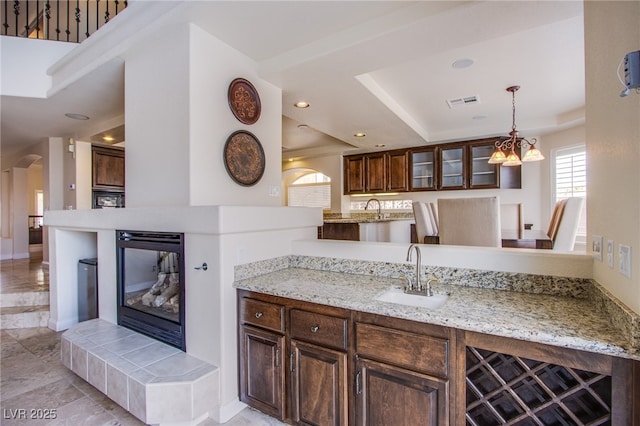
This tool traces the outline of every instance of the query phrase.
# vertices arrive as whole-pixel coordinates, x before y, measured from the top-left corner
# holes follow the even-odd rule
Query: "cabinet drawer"
[[[356,323],[356,351],[359,356],[375,359],[412,370],[423,372],[441,377],[448,377],[448,363],[449,341],[444,339],[361,323]]]
[[[242,297],[240,309],[240,319],[243,324],[249,324],[263,328],[284,333],[284,307],[280,305]]]
[[[325,346],[346,350],[347,348],[347,319],[336,317],[305,311],[295,309],[291,311],[291,338],[302,340],[319,344]]]

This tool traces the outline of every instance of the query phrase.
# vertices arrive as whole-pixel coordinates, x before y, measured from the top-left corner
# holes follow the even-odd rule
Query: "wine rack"
[[[466,424],[475,426],[498,425],[602,425],[611,424],[611,376],[604,375],[553,364],[475,348],[468,346],[466,350]]]

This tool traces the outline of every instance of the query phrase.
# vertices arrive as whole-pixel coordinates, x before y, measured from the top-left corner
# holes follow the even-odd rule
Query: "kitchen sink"
[[[437,309],[443,306],[448,299],[449,295],[447,294],[435,294],[432,296],[418,295],[405,293],[403,289],[394,287],[385,291],[385,292],[375,298],[375,300],[392,303],[432,309]]]

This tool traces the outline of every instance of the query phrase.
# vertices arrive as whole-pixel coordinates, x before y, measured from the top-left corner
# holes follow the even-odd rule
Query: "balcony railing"
[[[127,0],[39,0],[19,1],[3,0],[0,4],[0,20],[2,27],[2,35],[40,39],[80,43],[94,33],[103,25],[127,7]]]

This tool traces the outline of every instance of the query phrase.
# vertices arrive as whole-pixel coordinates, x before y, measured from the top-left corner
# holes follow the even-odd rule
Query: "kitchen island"
[[[379,301],[375,298],[391,287],[404,285],[404,280],[383,275],[364,275],[292,267],[235,282],[239,297],[241,360],[241,381],[256,388],[248,371],[257,371],[256,366],[246,364],[257,340],[264,343],[260,322],[254,319],[250,304],[257,302],[280,308],[281,328],[273,332],[273,354],[283,357],[274,364],[288,367],[291,372],[278,376],[282,382],[281,410],[272,411],[257,403],[259,409],[293,423],[319,420],[315,414],[328,412],[306,404],[304,383],[334,378],[332,414],[335,424],[363,424],[392,414],[406,419],[427,418],[429,424],[462,424],[470,417],[484,424],[502,421],[492,416],[521,419],[532,413],[548,420],[562,418],[557,404],[587,406],[589,413],[577,407],[572,419],[576,425],[607,417],[614,424],[637,424],[635,413],[640,395],[640,355],[635,339],[603,313],[602,289],[590,280],[566,280],[560,277],[523,277],[531,282],[514,291],[489,288],[470,279],[433,285],[435,293],[451,293],[446,303],[438,309],[426,309]],[[392,403],[392,395],[406,391],[416,397],[412,404]],[[402,268],[411,265],[387,265],[398,274],[411,272]],[[323,324],[330,324],[330,332],[321,340]],[[551,376],[565,377],[566,382],[548,381]],[[242,392],[248,388],[241,385],[241,400],[252,403]],[[290,389],[285,378],[289,373],[293,385]],[[319,361],[324,367],[317,371],[313,368]],[[293,409],[287,412],[287,397]],[[507,377],[497,378],[508,369]],[[577,394],[586,388],[587,395]]]
[[[415,221],[411,218],[405,218],[387,217],[380,218],[370,215],[359,215],[354,217],[332,218],[325,218],[322,226],[318,228],[318,237],[321,239],[328,239],[362,241],[387,242],[407,243],[411,242],[411,225]]]

